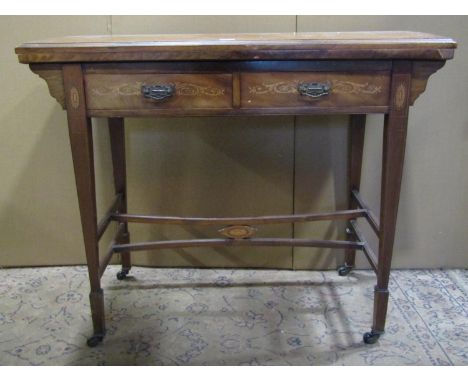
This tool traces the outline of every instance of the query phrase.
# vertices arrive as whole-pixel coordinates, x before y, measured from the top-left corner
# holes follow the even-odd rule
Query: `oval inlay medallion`
[[[80,103],[78,90],[74,87],[73,86],[70,90],[70,103],[73,108],[76,109],[78,108]]]
[[[394,102],[395,102],[395,106],[398,110],[402,108],[404,105],[406,96],[406,92],[405,85],[403,84],[399,84],[396,90]]]
[[[256,231],[256,228],[246,225],[234,225],[232,226],[228,226],[223,228],[219,230],[220,233],[232,239],[243,239],[251,237]]]

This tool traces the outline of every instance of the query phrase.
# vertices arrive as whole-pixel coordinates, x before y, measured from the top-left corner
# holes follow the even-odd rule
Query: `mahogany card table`
[[[103,340],[105,333],[104,301],[101,278],[113,254],[121,253],[122,268],[117,277],[124,280],[131,268],[130,252],[168,248],[213,246],[290,246],[344,248],[346,261],[337,271],[344,276],[354,267],[356,250],[365,255],[377,276],[374,297],[373,323],[370,331],[364,334],[364,343],[374,344],[384,331],[389,293],[388,288],[404,157],[409,107],[424,90],[429,76],[443,66],[446,60],[453,58],[456,43],[451,39],[423,33],[394,31],[390,32],[284,33],[274,34],[73,36],[26,43],[16,48],[18,59],[47,82],[50,93],[66,110],[90,283],[90,302],[94,332],[87,343],[94,347]],[[314,114],[350,114],[348,156],[348,209],[323,213],[244,217],[187,217],[136,215],[127,212],[127,200],[124,125],[124,117],[278,115],[309,115]],[[359,192],[366,114],[384,113],[380,212],[378,216],[369,208]],[[91,117],[108,117],[116,199],[101,219],[97,218]],[[256,237],[255,225],[309,222],[321,220],[347,220],[346,240],[332,240]],[[129,239],[128,223],[199,225],[219,225],[220,237],[207,239],[173,240],[133,243]],[[107,252],[99,256],[98,243],[106,229],[114,221],[119,227]],[[378,253],[373,253],[357,222],[358,217],[369,224],[378,239]]]

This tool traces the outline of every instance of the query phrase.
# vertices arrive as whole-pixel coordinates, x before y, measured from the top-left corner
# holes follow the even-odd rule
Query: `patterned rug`
[[[392,271],[391,292],[386,332],[375,345],[363,345],[362,334],[370,329],[375,276],[370,271],[353,271],[346,277],[339,277],[335,272],[267,270],[187,269],[167,269],[133,268],[127,280],[119,281],[114,277],[119,267],[111,266],[103,277],[107,315],[107,334],[103,343],[94,348],[88,348],[85,343],[92,330],[88,298],[89,285],[85,267],[61,267],[0,270],[0,365],[468,365],[468,270],[432,270]]]

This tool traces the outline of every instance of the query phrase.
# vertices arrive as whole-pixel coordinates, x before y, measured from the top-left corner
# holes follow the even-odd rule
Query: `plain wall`
[[[460,43],[454,58],[430,78],[427,88],[410,110],[409,130],[393,265],[402,268],[441,267],[466,267],[468,263],[468,174],[464,165],[468,160],[468,18],[461,16],[194,16],[18,16],[2,16],[0,20],[1,77],[0,114],[0,266],[82,264],[85,260],[65,113],[49,94],[46,83],[17,61],[14,48],[22,42],[65,35],[94,34],[270,32],[372,30],[418,30],[452,37]],[[126,119],[129,212],[205,216],[301,213],[345,208],[347,118],[334,116],[290,117],[185,118]],[[325,249],[257,248],[210,249],[206,248],[136,253],[133,257],[134,264],[168,266],[261,267],[307,269],[335,268],[342,258],[342,251]],[[370,115],[368,121],[364,160],[362,194],[378,213],[383,116]],[[95,119],[94,126],[98,204],[101,215],[112,200],[112,176],[107,128],[104,119]],[[260,227],[259,235],[280,235],[286,237],[343,238],[343,223],[314,223]],[[130,225],[132,241],[218,236],[215,228],[200,229]],[[104,249],[112,232],[108,232],[100,246]],[[365,229],[374,247],[372,231]],[[365,261],[358,260],[359,266],[366,266]]]

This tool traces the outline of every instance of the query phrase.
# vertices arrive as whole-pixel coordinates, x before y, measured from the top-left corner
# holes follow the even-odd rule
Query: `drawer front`
[[[292,108],[296,107],[301,108],[308,107],[327,108],[381,106],[387,106],[389,96],[390,72],[366,73],[341,73],[319,72],[312,73],[306,72],[273,72],[269,73],[241,73],[241,108]]]
[[[85,86],[87,101],[87,108],[91,110],[124,110],[147,109],[163,109],[176,110],[232,108],[232,74],[148,74],[88,73],[85,77]],[[164,99],[156,99],[150,98],[149,90],[144,96],[141,88],[145,86],[148,90],[153,89],[153,98],[160,98],[162,94]],[[158,93],[158,89],[166,93]]]

